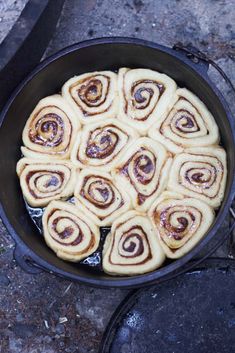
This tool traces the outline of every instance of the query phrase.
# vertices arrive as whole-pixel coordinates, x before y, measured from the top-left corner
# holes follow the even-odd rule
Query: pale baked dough
[[[116,119],[110,119],[110,120],[85,126],[78,134],[71,154],[71,159],[73,164],[81,168],[85,168],[90,167],[98,169],[96,170],[110,171],[116,164],[121,152],[128,149],[132,142],[139,137],[135,130]]]
[[[226,184],[227,174],[226,155],[225,150],[217,146],[211,147],[201,147],[186,149],[184,153],[178,155],[174,158],[169,177],[169,181],[167,187],[170,190],[179,192],[179,193],[200,199],[215,208],[219,207],[223,199]]]
[[[112,170],[112,174],[117,181],[122,185],[122,187],[131,197],[134,209],[142,211],[147,211],[155,199],[164,189],[167,183],[170,168],[172,161],[171,154],[167,152],[164,146],[157,142],[147,137],[141,137],[131,144],[131,145],[126,152],[122,154],[122,158],[118,161],[117,166]]]
[[[98,72],[92,72],[73,77],[64,84],[62,88],[62,94],[74,110],[82,124],[94,123],[115,117],[118,107],[117,77],[116,73],[109,71],[102,71]]]
[[[120,99],[118,117],[119,119],[137,129],[141,135],[145,135],[150,127],[155,122],[157,122],[166,111],[172,100],[177,87],[175,81],[168,76],[152,70],[146,69],[136,69],[120,68],[118,75],[118,83],[119,101]]]
[[[65,100],[59,95],[52,95],[40,100],[28,119],[24,128],[22,137],[24,145],[21,149],[24,156],[30,158],[38,158],[43,159],[47,158],[64,159],[69,159],[74,140],[80,126],[80,124],[74,112]]]
[[[130,211],[117,219],[113,224],[110,232],[105,241],[103,252],[103,267],[104,271],[112,275],[133,275],[140,274],[152,271],[161,266],[165,259],[164,253],[161,247],[157,236],[152,224],[146,215],[135,211]]]
[[[215,144],[219,142],[219,134],[218,127],[212,115],[202,101],[189,90],[179,88],[181,89],[177,89],[176,93],[171,103],[170,109],[166,110],[162,118],[157,121],[151,128],[148,133],[150,137],[164,144],[167,149],[174,153],[181,153],[185,148],[197,146],[207,146]]]
[[[68,261],[77,262],[85,258],[93,253],[98,248],[100,237],[99,229],[88,216],[77,209],[74,205],[60,201],[51,201],[49,205],[46,208],[42,218],[43,230],[43,235],[48,246],[55,252],[58,257]]]
[[[73,195],[75,186],[77,173],[76,169],[71,162],[62,160],[56,161],[36,159],[22,158],[17,162],[17,173],[20,179],[20,183],[23,195],[30,206],[35,207],[43,207],[53,200],[65,199]]]
[[[130,209],[131,205],[130,199],[120,183],[115,181],[111,178],[110,174],[92,169],[85,169],[80,172],[78,178],[74,194],[77,199],[76,205],[85,213],[89,214],[90,218],[99,226],[108,226],[112,224],[112,222],[122,214]]]
[[[208,205],[200,200],[188,197],[172,192],[163,192],[161,196],[156,200],[149,210],[148,214],[151,219],[159,238],[162,247],[165,253],[168,258],[176,259],[181,257],[188,253],[206,234],[213,222],[215,217],[213,209]]]

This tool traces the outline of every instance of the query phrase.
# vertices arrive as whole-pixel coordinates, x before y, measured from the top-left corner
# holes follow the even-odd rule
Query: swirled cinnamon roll
[[[65,260],[76,262],[85,258],[94,252],[98,247],[100,238],[99,229],[87,215],[79,211],[74,205],[60,201],[52,201],[46,208],[42,218],[44,238],[48,246],[55,252],[57,256]]]
[[[118,182],[114,182],[108,173],[98,171],[94,169],[85,169],[80,172],[75,189],[75,193],[74,194],[77,199],[77,206],[85,213],[89,214],[90,218],[99,226],[110,226],[114,220],[123,213],[129,210],[131,202],[123,187]]]
[[[116,115],[118,107],[117,78],[117,74],[110,71],[102,71],[98,72],[86,73],[72,78],[67,81],[62,88],[62,95],[69,103],[76,113],[80,120],[84,124],[93,123],[107,119],[112,118]]]
[[[168,76],[149,69],[135,69],[131,70],[126,68],[119,69],[118,78],[118,88],[120,104],[118,117],[124,122],[136,128],[141,135],[145,135],[152,124],[158,121],[167,110],[173,98],[176,88],[176,83]]]
[[[167,188],[172,191],[177,190],[179,193],[200,199],[215,208],[219,207],[223,199],[227,176],[226,155],[225,151],[222,148],[214,146],[215,147],[204,147],[192,148],[185,150],[185,152],[176,156],[173,161],[172,167],[170,172],[168,185]]]
[[[202,101],[190,91],[184,88],[185,89],[177,89],[170,111],[166,112],[161,119],[159,119],[149,131],[149,136],[165,145],[167,149],[174,153],[181,153],[185,148],[197,146],[207,146],[215,144],[219,142],[219,134],[217,125],[212,115]]]
[[[136,140],[122,156],[117,165],[113,170],[112,174],[119,183],[122,184],[122,188],[130,195],[135,209],[145,211],[149,208],[154,200],[164,189],[166,185],[170,168],[172,161],[170,154],[166,150],[163,145],[147,137],[143,137]]]
[[[39,159],[35,159],[21,158],[17,164],[17,173],[20,179],[21,188],[24,196],[29,205],[33,207],[45,207],[51,200],[65,199],[73,195],[76,179],[76,168],[68,161],[47,160],[43,161]]]
[[[27,121],[23,131],[23,142],[25,146],[21,148],[22,152],[26,157],[33,158],[43,158],[68,159],[74,142],[74,139],[80,126],[79,122],[73,111],[64,99],[59,95],[52,95],[54,96],[49,96],[40,100]]]
[[[123,124],[116,119],[110,119],[112,120],[101,122],[103,123],[90,124],[84,127],[82,131],[77,135],[74,147],[71,154],[71,159],[74,165],[76,165],[82,168],[89,166],[95,168],[100,168],[104,171],[110,171],[113,166],[115,165],[120,154],[123,150],[128,148],[134,139],[138,138],[138,134],[131,128]]]
[[[165,256],[160,244],[157,236],[149,219],[144,215],[135,211],[130,211],[117,219],[113,224],[110,232],[105,241],[103,252],[103,267],[104,271],[112,275],[133,275],[140,274],[152,271],[158,268],[164,262]]]
[[[214,220],[214,211],[210,206],[198,199],[188,197],[172,192],[163,192],[161,196],[154,202],[148,214],[154,225],[159,236],[160,243],[167,257],[173,259],[180,258],[191,250],[205,235]]]

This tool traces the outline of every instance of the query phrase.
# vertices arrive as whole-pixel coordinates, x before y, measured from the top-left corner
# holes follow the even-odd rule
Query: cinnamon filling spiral
[[[156,81],[150,80],[141,80],[134,83],[131,88],[131,104],[133,109],[134,107],[134,112],[129,111],[129,103],[127,98],[126,100],[125,109],[125,113],[130,114],[131,119],[136,119],[140,121],[144,121],[148,119],[149,115],[153,112],[157,104],[157,103],[164,91],[164,85]],[[148,111],[140,116],[136,116],[135,110],[145,110],[148,109]]]
[[[223,166],[221,162],[214,156],[210,156],[210,161],[206,162],[198,160],[199,161],[190,161],[182,163],[181,167],[179,171],[179,181],[182,185],[190,190],[194,191],[198,193],[203,194],[210,198],[214,198],[218,193],[221,186],[221,182],[223,177]]]
[[[160,266],[164,260],[165,257],[157,236],[149,219],[144,214],[133,211],[128,211],[113,223],[110,234],[107,237],[105,241],[103,253],[103,267],[106,272],[113,274],[135,274],[148,272]]]
[[[56,194],[60,193],[64,185],[64,173],[59,171],[37,170],[39,171],[32,171],[27,174],[26,179],[26,183],[28,184],[28,188],[31,194],[32,195],[36,198],[43,198],[48,197],[52,194],[54,196],[56,196]]]
[[[202,215],[200,211],[194,207],[180,205],[176,205],[171,207],[168,207],[159,213],[155,214],[155,222],[159,225],[159,229],[160,235],[165,243],[172,249],[176,249],[180,247],[192,237],[197,231],[200,226],[202,219]]]
[[[114,201],[115,197],[115,193],[112,185],[109,179],[101,178],[98,176],[90,176],[85,178],[84,179],[84,180],[82,188],[80,193],[83,197],[94,205],[99,208],[107,208],[111,206]]]
[[[216,179],[217,172],[215,167],[207,163],[201,163],[202,167],[199,167],[199,164],[197,169],[195,166],[194,168],[190,168],[186,171],[185,178],[189,183],[195,185],[195,186],[199,186],[205,189],[209,188],[211,186],[215,183]]]
[[[43,98],[40,100],[30,115],[24,128],[22,137],[23,139],[24,146],[21,147],[22,152],[25,157],[36,159],[51,158],[60,160],[65,159],[69,159],[75,136],[80,126],[78,119],[76,115],[64,98],[57,94]]]
[[[115,127],[111,125],[106,127],[102,129],[98,128],[91,132],[87,144],[85,153],[88,158],[103,159],[112,154],[113,154],[115,150],[118,143],[119,139],[118,133],[115,131]]]
[[[168,175],[172,160],[171,156],[163,146],[157,142],[149,138],[141,137],[132,144],[127,152],[119,162],[113,173],[116,179],[121,181],[127,193],[129,193],[132,199],[135,209],[142,211],[147,211],[155,199],[163,190],[167,182]]]
[[[226,159],[226,153],[222,148],[213,146],[214,147],[203,147],[186,149],[185,152],[175,156],[168,180],[168,190],[176,191],[183,194],[203,200],[211,206],[217,208],[221,203],[224,193],[227,174]]]
[[[73,108],[80,121],[84,124],[89,124],[114,118],[116,115],[118,107],[117,84],[117,74],[109,71],[102,71],[98,72],[94,72],[82,74],[69,79],[62,87],[62,95]]]
[[[84,116],[91,116],[101,112],[102,111],[90,111],[85,108],[99,107],[103,105],[107,98],[109,94],[110,86],[110,77],[103,75],[97,75],[95,76],[91,76],[84,79],[80,81],[75,82],[74,84],[70,86],[69,91],[75,103],[82,109]],[[109,107],[107,107],[103,112],[107,111]],[[83,105],[80,104],[82,101]]]
[[[213,221],[215,216],[212,208],[204,202],[195,198],[184,196],[175,192],[166,191],[162,193],[161,197],[155,200],[148,213],[159,236],[159,239],[167,257],[176,259],[181,257],[192,249],[201,239],[206,233]]]
[[[153,181],[156,169],[156,156],[150,151],[144,148],[140,148],[128,161],[122,168],[120,172],[129,178],[131,183],[138,193],[138,200],[139,206],[145,201],[146,197],[151,196],[158,187],[158,183],[151,185],[152,180]],[[145,186],[150,184],[150,188],[146,189]]]
[[[53,239],[60,244],[64,246],[75,246],[81,243],[84,237],[84,235],[78,223],[75,219],[73,219],[67,214],[68,215],[59,216],[55,218],[53,218],[52,224],[50,232]],[[52,217],[53,213],[57,211],[58,210],[54,210],[54,212],[48,217]]]
[[[145,185],[149,183],[152,179],[154,175],[156,162],[156,157],[149,151],[144,151],[142,150],[141,152],[136,154],[135,159],[133,162],[133,169],[134,175],[138,181],[139,182]],[[142,153],[144,152],[145,154]]]
[[[28,135],[29,141],[35,145],[44,147],[50,149],[50,153],[65,153],[68,149],[70,144],[72,132],[72,126],[70,120],[64,111],[55,106],[47,106],[38,111],[31,120],[29,124]],[[64,133],[66,128],[66,134]],[[41,154],[43,152],[40,150]]]
[[[173,140],[171,141],[178,142],[174,140],[174,134],[180,138],[189,139],[196,137],[196,138],[206,136],[210,133],[209,132],[206,124],[196,107],[184,97],[180,97],[173,108],[169,114],[167,119],[163,121],[161,125],[159,130],[162,135],[166,134],[167,139],[168,138]],[[167,132],[168,127],[172,135]]]
[[[218,127],[217,126],[212,115],[200,99],[191,92],[186,89],[177,89],[175,96],[169,107],[149,132],[149,136],[165,145],[172,153],[181,153],[186,147],[209,146],[218,143],[219,139]]]
[[[61,142],[63,140],[64,134],[64,124],[62,119],[59,115],[52,113],[48,113],[41,117],[36,122],[32,122],[30,128],[29,133],[29,137],[32,142],[41,145],[51,147],[58,146]]]
[[[115,165],[121,153],[124,149],[128,149],[128,146],[139,136],[131,127],[126,126],[116,119],[110,119],[109,122],[104,121],[101,123],[88,124],[78,136],[71,154],[71,159],[74,164],[82,168],[89,166],[96,168],[102,168],[103,171],[111,171]]]
[[[186,134],[198,132],[200,129],[194,116],[189,112],[186,110],[182,109],[178,111],[177,111],[173,117],[172,119],[171,128],[172,132],[176,133],[178,132]]]
[[[20,184],[25,198],[31,207],[45,207],[52,199],[62,199],[70,197],[73,193],[76,180],[76,171],[72,164],[68,161],[53,160],[53,162],[47,159],[43,163],[41,159],[35,159],[23,158],[17,162],[17,173],[20,179]]]
[[[168,108],[174,96],[176,89],[176,85],[174,81],[165,75],[148,69],[136,69],[120,68],[118,75],[118,87],[120,107],[118,114],[119,119],[132,126],[142,135],[146,135],[150,127],[160,119],[163,114]]]
[[[131,227],[128,231],[124,232],[118,243],[118,252],[120,256],[127,258],[135,258],[143,254],[146,246],[147,245],[149,253],[148,253],[143,261],[143,258],[140,263],[144,263],[149,259],[152,257],[150,248],[146,233],[144,231],[141,226],[134,226],[136,227]]]
[[[77,89],[77,94],[83,103],[90,107],[95,106],[100,106],[104,101],[107,95],[107,93],[109,89],[110,82],[110,78],[106,76],[103,76],[107,82],[105,86],[103,84],[101,80],[97,78],[96,79],[88,78],[84,81],[80,83]]]
[[[85,213],[89,214],[97,226],[108,226],[120,215],[130,209],[130,199],[122,190],[121,185],[113,180],[109,174],[104,172],[97,172],[91,169],[84,169],[79,174],[74,194],[77,200],[79,207],[82,208]]]
[[[66,202],[56,201],[52,201],[45,209],[42,220],[43,228],[43,234],[46,242],[52,250],[56,252],[57,255],[63,259],[71,261],[79,261],[88,256],[97,249],[100,237],[98,228],[89,217],[81,212],[73,205]]]

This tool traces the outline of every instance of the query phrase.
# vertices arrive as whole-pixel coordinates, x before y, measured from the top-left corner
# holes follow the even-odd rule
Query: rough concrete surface
[[[28,0],[1,0],[0,3],[0,43],[4,38],[12,27],[19,16],[24,7]]]
[[[24,273],[13,260],[13,252],[14,244],[4,227],[0,222],[0,353],[77,353],[98,352],[98,347],[102,334],[113,311],[128,291],[95,289],[67,281],[50,274],[44,273],[35,276]],[[66,0],[65,5],[57,28],[45,55],[45,57],[68,45],[86,39],[105,36],[132,36],[155,41],[161,44],[171,46],[176,42],[191,43],[212,57],[226,72],[235,85],[235,9],[233,0],[200,0],[196,1],[186,0],[112,0]],[[210,70],[211,77],[224,94],[230,105],[231,109],[235,113],[235,99],[230,90],[214,70]],[[14,2],[10,0],[0,1],[1,18],[8,18],[9,14],[8,8]],[[0,23],[0,36],[7,33],[12,24],[3,19]],[[226,256],[228,252],[228,242],[216,253],[220,256]]]

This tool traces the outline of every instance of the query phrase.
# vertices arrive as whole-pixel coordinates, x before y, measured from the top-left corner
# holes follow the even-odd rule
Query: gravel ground
[[[13,260],[13,254],[14,244],[4,227],[0,222],[0,353],[79,353],[98,352],[98,347],[102,334],[113,311],[118,304],[126,295],[128,291],[92,289],[45,273],[34,276],[24,273]],[[152,40],[171,47],[175,42],[191,43],[212,57],[226,72],[235,85],[235,16],[234,1],[199,0],[194,2],[190,0],[122,0],[78,0],[67,0],[64,7],[59,23],[45,55],[47,56],[68,45],[86,39],[105,36],[132,36]],[[26,1],[17,1],[5,0],[0,2],[0,42],[12,25],[12,15],[15,11],[15,19]],[[231,109],[235,114],[235,101],[230,90],[214,70],[210,70],[211,77],[224,94],[230,105]],[[217,254],[221,256],[227,256],[227,243],[218,250]]]

